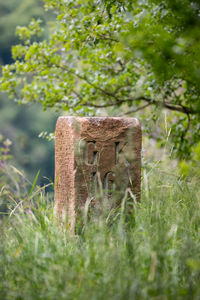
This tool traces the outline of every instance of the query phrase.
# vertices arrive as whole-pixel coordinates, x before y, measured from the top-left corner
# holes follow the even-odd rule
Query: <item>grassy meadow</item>
[[[58,224],[53,210],[53,202],[48,200],[48,196],[41,188],[34,186],[28,198],[15,205],[8,217],[1,218],[0,247],[0,299],[4,300],[19,299],[40,299],[44,300],[51,299],[145,299],[200,299],[200,220],[199,216],[200,208],[200,184],[195,178],[185,179],[179,176],[176,169],[166,162],[157,161],[152,164],[148,163],[143,167],[142,190],[141,203],[135,203],[130,211],[130,206],[133,200],[126,191],[120,206],[109,211],[105,209],[100,215],[97,211],[84,211],[80,222],[78,222],[75,234],[70,234],[67,228]]]

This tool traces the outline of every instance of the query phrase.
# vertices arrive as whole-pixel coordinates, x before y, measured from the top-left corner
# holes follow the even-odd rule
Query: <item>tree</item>
[[[3,0],[0,0],[0,42],[1,46],[0,51],[0,63],[11,63],[11,46],[19,42],[15,34],[15,30],[17,25],[26,25],[30,22],[31,18],[44,18],[44,11],[42,8],[42,4],[41,0],[28,0],[24,1],[18,0],[11,0],[7,1]]]
[[[168,1],[146,0],[97,0],[93,1],[85,0],[45,0],[45,8],[54,10],[57,15],[56,25],[52,31],[48,40],[37,42],[37,36],[41,34],[41,22],[33,20],[28,27],[17,27],[17,33],[22,43],[14,47],[12,53],[15,63],[3,67],[3,75],[1,81],[2,90],[7,91],[12,98],[20,103],[35,102],[41,102],[44,108],[53,107],[59,110],[65,110],[69,113],[92,115],[102,109],[111,109],[111,114],[133,114],[144,109],[144,115],[149,114],[155,119],[159,115],[160,109],[168,109],[172,112],[169,119],[172,129],[171,137],[174,143],[174,148],[180,157],[186,157],[190,155],[191,147],[199,141],[200,93],[199,84],[200,48],[199,44],[200,34],[199,30],[200,20],[199,14],[200,10],[199,1],[179,0]]]

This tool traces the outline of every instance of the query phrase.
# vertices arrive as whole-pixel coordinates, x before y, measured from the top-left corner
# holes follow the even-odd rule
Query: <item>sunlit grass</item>
[[[47,203],[44,193],[39,192],[32,204],[19,207],[12,215],[1,220],[0,251],[0,299],[124,299],[200,299],[200,205],[200,188],[195,180],[187,181],[178,176],[175,169],[164,167],[159,163],[154,163],[153,166],[145,168],[143,172],[142,197],[140,203],[135,203],[130,213],[129,198],[124,198],[123,205],[112,211],[106,211],[100,214],[90,212],[90,217],[83,216],[82,222],[78,222],[75,235],[70,234],[67,229],[57,223],[53,210],[53,203]]]

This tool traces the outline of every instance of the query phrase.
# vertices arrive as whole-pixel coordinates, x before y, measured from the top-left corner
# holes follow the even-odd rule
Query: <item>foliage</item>
[[[48,40],[37,42],[37,36],[41,29],[40,22],[33,20],[27,28],[22,27],[17,29],[17,33],[22,42],[11,50],[15,63],[4,67],[0,87],[19,103],[36,102],[41,102],[44,108],[51,107],[73,113],[92,115],[99,112],[99,108],[107,108],[113,116],[126,113],[130,114],[146,108],[144,116],[150,115],[151,119],[155,120],[159,114],[161,108],[166,108],[174,112],[171,117],[172,136],[175,150],[180,157],[189,157],[190,149],[199,139],[199,115],[200,110],[199,99],[200,91],[198,86],[200,57],[199,44],[199,1],[171,1],[141,0],[135,1],[123,0],[98,0],[94,1],[70,0],[45,0],[46,9],[52,8],[57,13],[57,23]]]
[[[11,0],[7,1],[3,0],[0,0],[0,46],[1,44],[0,53],[0,63],[7,63],[11,62],[11,46],[19,42],[15,35],[16,26],[21,25],[21,26],[26,25],[30,22],[31,18],[35,17],[36,18],[40,18],[44,19],[44,13],[42,7],[42,0],[28,0],[24,1],[18,0]]]
[[[10,210],[14,207],[19,204],[21,200],[27,197],[26,189],[27,185],[27,180],[25,180],[25,178],[24,174],[13,166],[9,164],[10,158],[11,160],[10,149],[12,142],[8,139],[4,139],[2,135],[0,135],[0,211],[1,215],[5,213],[6,214],[9,208]]]
[[[0,218],[5,215],[9,215],[10,217],[17,211],[22,210],[26,212],[30,210],[30,206],[34,206],[35,196],[42,193],[43,194],[46,188],[52,186],[52,183],[49,183],[41,187],[36,185],[37,184],[40,171],[38,171],[32,184],[29,180],[28,180],[23,171],[20,170],[11,164],[11,160],[12,156],[10,155],[12,142],[8,139],[3,138],[0,134]],[[51,196],[51,192],[49,195]]]
[[[47,135],[41,134],[41,131],[54,132],[57,115],[51,111],[44,112],[39,105],[32,105],[20,106],[10,101],[5,96],[1,95],[0,104],[0,133],[4,136],[12,141],[11,153],[12,155],[11,163],[19,170],[23,170],[28,180],[32,181],[36,173],[41,169],[39,181],[41,185],[48,181],[42,176],[46,176],[52,181],[54,176],[54,145],[52,141],[46,141]],[[38,138],[40,134],[41,138]]]
[[[180,173],[185,177],[189,177],[194,176],[199,179],[200,179],[200,141],[198,144],[192,147],[192,156],[190,160],[188,161],[183,160],[179,161],[179,165]]]
[[[38,137],[41,131],[54,131],[56,119],[57,115],[52,112],[42,112],[39,105],[18,106],[13,101],[9,101],[8,97],[4,94],[0,93],[0,133],[12,141],[11,153],[12,157],[11,163],[19,170],[23,169],[28,179],[33,181],[34,175],[40,168],[41,170],[39,181],[43,184],[45,180],[41,176],[46,176],[49,178],[53,179],[54,174],[53,165],[53,150],[52,143],[48,143]],[[11,63],[11,46],[19,42],[19,40],[15,34],[16,26],[20,25],[25,29],[23,26],[27,25],[33,17],[43,19],[43,26],[52,19],[52,16],[44,12],[41,0],[29,0],[24,1],[18,0],[10,0],[8,1],[0,0],[0,63]],[[45,30],[45,34],[39,38],[43,38],[46,34],[46,28]]]
[[[53,213],[53,206],[49,205],[46,196],[42,193],[35,194],[32,203],[27,200],[8,218],[1,219],[0,234],[0,291],[1,299],[124,299],[199,299],[200,295],[199,277],[200,273],[200,260],[199,249],[200,245],[199,228],[200,188],[195,182],[187,182],[176,175],[176,170],[161,166],[157,161],[151,167],[148,163],[144,170],[142,203],[135,203],[131,213],[127,215],[128,198],[124,198],[120,207],[115,210],[103,211],[101,215],[91,214],[91,221],[83,217],[82,227],[78,228],[75,236],[59,225]]]

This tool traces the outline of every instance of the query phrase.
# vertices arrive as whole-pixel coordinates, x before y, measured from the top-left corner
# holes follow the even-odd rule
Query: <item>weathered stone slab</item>
[[[57,122],[56,128],[55,145],[55,207],[60,216],[64,219],[67,212],[70,227],[73,226],[77,209],[83,208],[89,196],[94,198],[100,189],[104,189],[104,194],[108,201],[115,195],[124,194],[125,190],[129,187],[138,200],[140,196],[141,168],[141,129],[138,120],[134,118],[106,117],[60,117]]]

